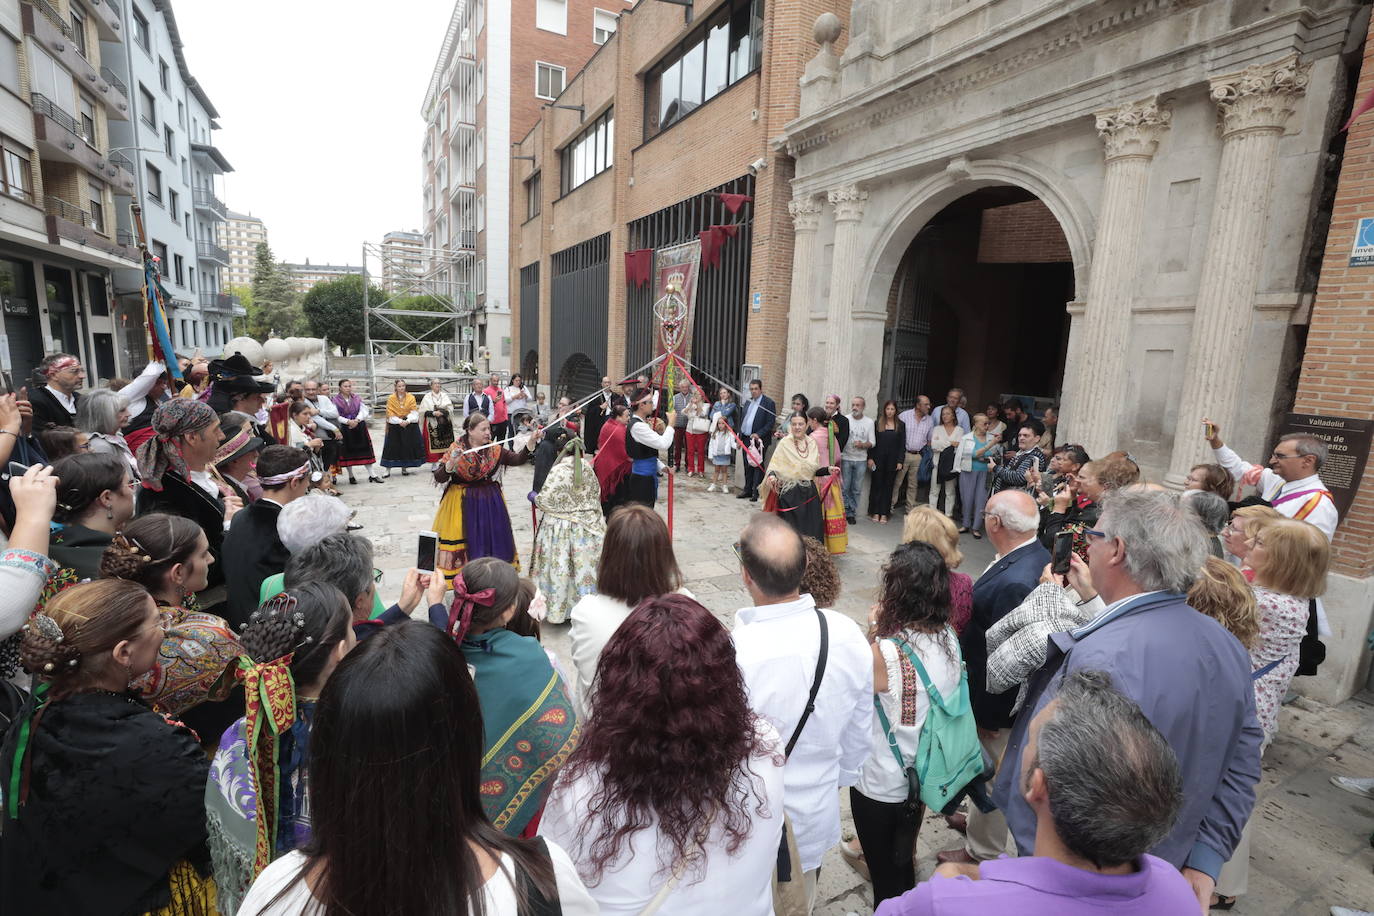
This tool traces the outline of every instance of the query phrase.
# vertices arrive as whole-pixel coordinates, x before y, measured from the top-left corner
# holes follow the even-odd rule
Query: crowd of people
[[[1033,418],[1016,400],[971,413],[957,388],[936,413],[926,396],[867,415],[865,399],[793,397],[785,416],[754,379],[745,398],[683,378],[670,395],[643,375],[550,410],[519,379],[478,381],[460,403],[435,382],[418,402],[400,381],[387,401],[380,462],[367,429],[368,407],[343,381],[336,396],[316,381],[277,387],[239,357],[184,367],[190,384],[175,394],[160,363],[129,383],[83,394],[81,364],[64,354],[44,360],[35,394],[0,396],[0,458],[25,465],[1,494],[0,617],[0,897],[17,912],[156,914],[459,913],[810,913],[823,855],[834,846],[871,882],[876,913],[1181,913],[1230,908],[1245,893],[1260,768],[1292,679],[1321,664],[1325,578],[1337,511],[1319,476],[1326,447],[1312,436],[1283,436],[1264,467],[1243,461],[1206,421],[1214,461],[1193,469],[1181,494],[1148,482],[1127,452],[1091,458],[1080,445],[1055,443],[1055,409]],[[436,568],[410,568],[389,607],[380,597],[381,572],[333,482],[361,466],[371,480],[428,465],[438,485]],[[717,607],[688,587],[658,502],[665,470],[704,476],[706,457],[717,471],[705,494],[730,493],[756,504],[733,541],[746,608]],[[883,564],[866,626],[834,608],[846,583],[837,560],[860,513],[879,526],[904,509],[900,542]],[[502,469],[531,462],[536,472],[530,499],[542,516],[527,576],[515,544]],[[966,837],[920,882],[914,850],[927,809]],[[977,576],[961,571],[963,536],[990,541],[995,560]],[[540,643],[546,627],[569,622],[570,664]],[[841,838],[841,790],[846,790],[856,838]]]

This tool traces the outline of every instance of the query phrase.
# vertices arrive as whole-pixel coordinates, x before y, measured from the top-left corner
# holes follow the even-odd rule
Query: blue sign
[[[1374,266],[1374,218],[1360,218],[1357,223],[1354,242],[1348,266]]]
[[[762,296],[761,292],[753,292],[751,295],[751,311],[757,313],[761,311],[761,306]]]

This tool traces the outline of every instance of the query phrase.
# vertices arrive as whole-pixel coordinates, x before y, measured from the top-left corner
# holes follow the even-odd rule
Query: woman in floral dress
[[[546,621],[555,624],[565,623],[573,606],[584,596],[596,592],[597,566],[605,534],[605,521],[600,504],[600,487],[591,461],[583,456],[581,440],[573,436],[549,473],[534,503],[540,512],[531,564],[531,574],[546,602]]]

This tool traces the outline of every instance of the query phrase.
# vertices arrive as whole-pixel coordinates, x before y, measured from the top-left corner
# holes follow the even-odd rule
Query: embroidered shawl
[[[808,435],[799,441],[790,434],[782,439],[775,448],[767,469],[769,475],[774,475],[776,480],[773,486],[776,492],[784,492],[796,486],[813,481],[817,470],[821,467],[818,444]]]
[[[340,416],[346,419],[356,419],[362,407],[362,401],[360,397],[356,395],[345,397],[341,395],[335,395],[331,397],[332,403],[336,406],[339,412]]]
[[[403,399],[397,397],[394,393],[388,397],[386,404],[387,414],[389,418],[393,417],[405,420],[413,412],[418,412],[418,404],[413,394],[407,392]]]

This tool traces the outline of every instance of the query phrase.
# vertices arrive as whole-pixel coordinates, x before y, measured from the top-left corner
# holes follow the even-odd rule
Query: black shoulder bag
[[[817,694],[825,671],[828,653],[828,625],[822,610],[815,609],[819,624],[820,634],[820,643],[816,668],[806,706],[785,748],[785,758],[789,758],[809,718],[814,711]],[[777,881],[787,882],[792,880],[790,859],[784,830],[777,861]]]

